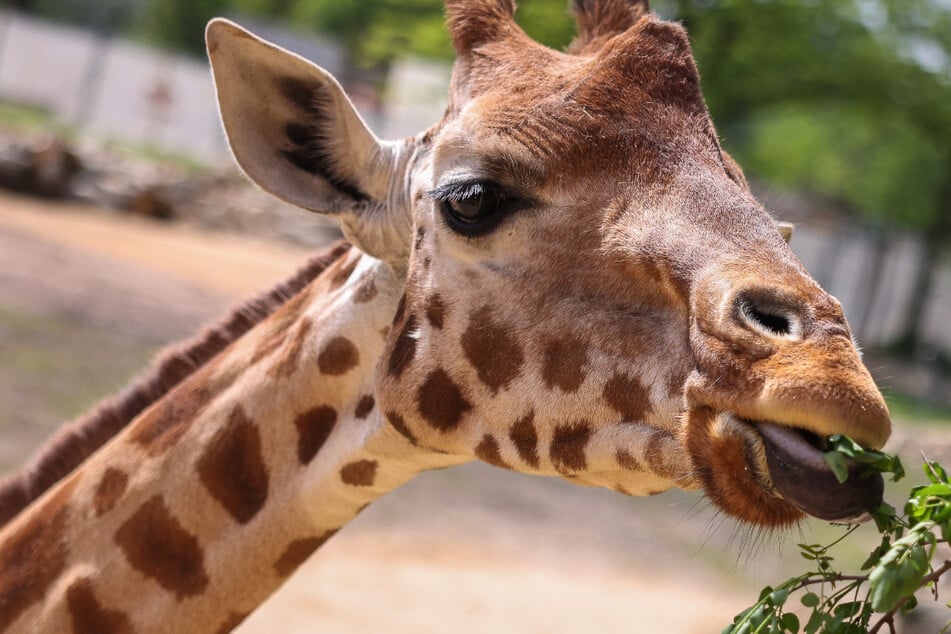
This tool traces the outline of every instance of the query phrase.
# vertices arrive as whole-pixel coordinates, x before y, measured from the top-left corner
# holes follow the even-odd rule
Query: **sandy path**
[[[267,243],[240,236],[226,236],[173,224],[164,224],[127,215],[120,215],[79,205],[49,205],[39,201],[0,193],[0,225],[4,230],[30,236],[62,247],[90,253],[122,263],[133,265],[168,276],[188,285],[197,286],[234,298],[242,297],[263,288],[284,277],[301,265],[311,251],[290,245]]]
[[[515,632],[521,633],[596,632],[624,634],[671,632],[706,634],[721,631],[724,605],[736,605],[736,596],[705,589],[699,597],[691,585],[664,573],[652,579],[602,570],[569,570],[555,562],[526,561],[515,554],[496,551],[491,545],[463,540],[435,544],[404,539],[341,538],[306,564],[286,587],[238,630],[246,634],[279,632],[293,634],[317,631],[324,633],[449,633]]]
[[[692,499],[677,496],[632,500],[610,492],[582,489],[563,482],[520,476],[478,464],[423,476],[370,508],[313,558],[271,600],[239,629],[243,633],[302,632],[525,632],[566,633],[717,632],[755,593],[729,569],[736,555],[715,542],[700,548],[711,515],[691,513]],[[72,206],[53,206],[0,194],[0,269],[0,296],[40,311],[50,308],[94,328],[122,338],[143,337],[141,330],[165,327],[163,336],[176,337],[239,297],[267,286],[296,268],[308,253],[298,248],[207,234]],[[23,454],[32,440],[4,432],[8,450]],[[80,351],[64,345],[63,365]],[[148,318],[130,317],[145,312]]]

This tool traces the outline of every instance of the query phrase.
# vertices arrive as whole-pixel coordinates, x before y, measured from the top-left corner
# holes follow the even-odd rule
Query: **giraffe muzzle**
[[[854,523],[868,519],[868,513],[882,503],[884,484],[881,474],[865,474],[863,465],[848,459],[848,479],[841,484],[824,459],[822,451],[811,443],[806,435],[796,429],[771,423],[756,423],[755,427],[763,441],[769,474],[775,489],[790,503],[808,515],[825,520],[844,523]]]

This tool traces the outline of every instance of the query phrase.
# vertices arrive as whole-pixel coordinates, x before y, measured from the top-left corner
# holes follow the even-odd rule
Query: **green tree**
[[[127,29],[139,14],[143,1],[136,0],[2,0],[0,6],[10,6],[21,11],[28,12],[53,20],[88,27],[104,33],[111,33]]]
[[[335,35],[345,43],[354,61],[362,65],[385,64],[396,56],[414,55],[450,59],[453,51],[444,24],[443,4],[441,0],[364,0],[360,2],[342,2],[338,0],[286,0],[287,16],[296,24]],[[523,0],[519,5],[519,19],[531,36],[549,45],[562,48],[573,35],[573,25],[567,10],[567,3],[560,0]],[[236,0],[236,7],[263,13],[267,12],[270,5],[259,0]]]
[[[212,18],[226,13],[232,6],[232,0],[153,0],[145,7],[142,18],[134,30],[138,36],[145,40],[162,46],[191,52],[197,55],[204,55],[204,26]]]

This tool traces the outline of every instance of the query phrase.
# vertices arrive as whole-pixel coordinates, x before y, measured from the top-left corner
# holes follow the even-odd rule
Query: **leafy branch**
[[[871,513],[882,540],[861,566],[862,574],[844,574],[837,569],[830,550],[855,532],[858,526],[852,526],[840,537],[828,545],[798,544],[801,556],[812,563],[813,569],[773,587],[763,588],[755,604],[738,614],[722,634],[817,634],[874,634],[880,632],[895,633],[895,617],[911,612],[919,605],[914,593],[926,587],[938,599],[938,581],[951,570],[951,560],[937,557],[939,544],[947,545],[951,536],[951,485],[947,471],[939,463],[925,460],[923,468],[929,483],[912,488],[901,515],[890,505],[883,503]],[[828,437],[825,458],[841,483],[848,477],[847,457],[867,466],[858,478],[873,473],[889,473],[895,482],[905,475],[900,459],[877,451],[866,450],[849,438],[839,435]],[[799,595],[799,602],[810,611],[803,624],[798,615],[786,610],[793,595]],[[951,632],[950,620],[941,633]]]

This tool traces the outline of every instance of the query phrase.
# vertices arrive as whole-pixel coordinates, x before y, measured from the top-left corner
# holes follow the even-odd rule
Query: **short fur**
[[[651,11],[647,0],[610,0],[598,2],[590,0],[573,0],[571,7],[576,19],[578,30],[577,36],[569,48],[570,53],[580,55],[590,54],[598,51],[608,39],[629,29],[641,18]]]
[[[475,4],[467,0],[447,0],[446,6],[448,25],[456,51],[461,55],[467,54],[483,43],[497,41],[507,34],[521,33],[514,20],[515,4],[514,0],[496,0]]]

